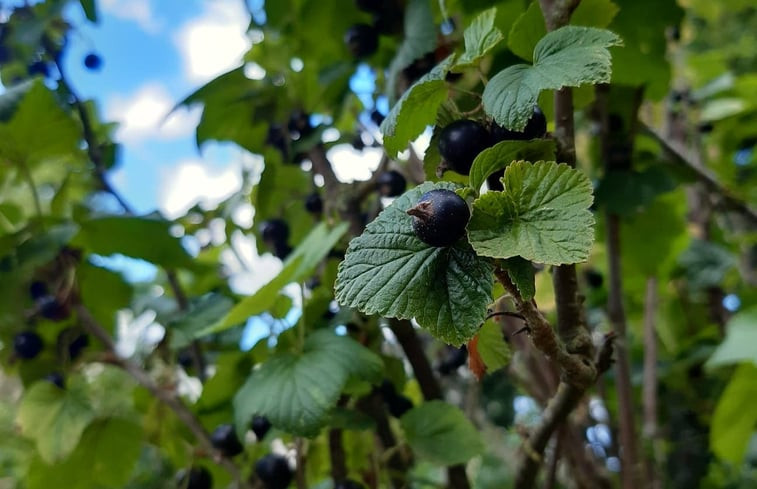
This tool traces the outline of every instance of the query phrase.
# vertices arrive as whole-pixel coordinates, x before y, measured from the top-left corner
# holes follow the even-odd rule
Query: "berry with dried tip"
[[[406,190],[406,179],[402,174],[395,170],[391,170],[382,173],[378,176],[376,184],[379,194],[385,197],[395,197],[400,195]]]
[[[42,351],[44,344],[42,338],[36,333],[32,331],[26,331],[17,334],[14,338],[14,350],[17,356],[24,359],[33,359]]]
[[[282,219],[272,219],[263,222],[260,227],[260,230],[263,241],[270,246],[273,246],[278,243],[286,243],[289,236],[289,225]]]
[[[508,140],[529,140],[543,137],[546,133],[547,123],[545,115],[538,106],[534,106],[533,114],[522,131],[513,131],[502,127],[495,123],[492,124],[491,132],[493,141],[498,142]]]
[[[65,380],[62,374],[58,372],[53,372],[46,375],[43,379],[53,384],[61,389],[65,389]]]
[[[264,484],[267,489],[284,489],[291,483],[293,476],[292,471],[286,458],[280,455],[274,454],[268,454],[257,461],[255,465],[255,472],[258,477]]]
[[[85,56],[84,60],[84,64],[87,69],[92,70],[96,70],[100,68],[102,64],[102,60],[100,56],[95,53],[90,53]]]
[[[211,489],[212,485],[212,477],[209,471],[205,467],[199,466],[197,467],[192,467],[188,472],[184,471],[180,474],[177,486],[177,488],[184,489]]]
[[[262,440],[271,428],[272,426],[270,422],[265,416],[255,415],[251,421],[250,426],[256,437],[258,441]]]
[[[312,214],[321,214],[323,211],[323,201],[318,193],[312,193],[306,197],[305,202],[305,207],[308,212]]]
[[[361,23],[351,26],[345,34],[344,40],[350,52],[354,57],[359,58],[367,57],[375,53],[378,48],[378,33],[375,28],[370,25]]]
[[[443,158],[447,168],[464,175],[468,175],[472,164],[477,155],[490,145],[490,136],[485,127],[475,121],[463,119],[453,122],[445,127],[440,133],[438,147],[440,154]]]
[[[436,189],[423,194],[415,206],[407,210],[408,215],[413,216],[412,227],[417,237],[422,241],[434,247],[444,247],[452,245],[464,236],[467,224],[470,218],[470,211],[465,200],[451,190],[443,189]]]
[[[213,446],[221,452],[225,457],[233,457],[243,452],[244,448],[238,438],[232,424],[223,424],[216,428],[211,435],[211,439]]]

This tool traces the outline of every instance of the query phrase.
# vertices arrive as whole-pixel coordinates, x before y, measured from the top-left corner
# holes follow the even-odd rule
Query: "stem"
[[[657,406],[658,402],[657,395],[657,364],[658,358],[655,317],[658,303],[657,290],[657,277],[648,277],[646,284],[644,315],[644,351],[642,397],[643,403],[643,431],[644,437],[651,445],[650,455],[648,457],[648,486],[653,489],[659,489],[661,485],[658,472],[658,439]]]
[[[347,471],[344,447],[342,437],[342,429],[334,428],[328,431],[328,440],[331,468],[331,476],[335,485],[347,478]]]
[[[306,459],[305,453],[306,449],[306,443],[304,439],[300,437],[298,437],[295,442],[296,454],[296,463],[295,480],[298,489],[307,489],[308,485],[307,485],[305,469]]]
[[[378,391],[374,392],[362,398],[358,401],[358,405],[361,410],[374,419],[376,423],[376,434],[380,442],[384,452],[397,446],[397,441],[391,429],[382,400]],[[393,489],[401,489],[406,487],[406,481],[407,473],[410,462],[402,449],[392,450],[392,452],[387,462],[387,466]]]
[[[556,477],[560,456],[561,446],[562,444],[564,428],[559,430],[556,436],[553,449],[549,459],[548,468],[544,485],[544,489],[554,489],[556,481]]]

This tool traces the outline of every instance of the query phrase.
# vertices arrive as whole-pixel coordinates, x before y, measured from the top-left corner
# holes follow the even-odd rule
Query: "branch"
[[[646,284],[646,293],[644,307],[644,349],[642,395],[643,417],[643,430],[644,437],[651,445],[648,458],[648,483],[650,488],[658,489],[662,486],[657,469],[658,454],[657,391],[657,341],[655,321],[658,300],[657,295],[657,278],[649,277]]]
[[[99,340],[112,357],[112,362],[132,376],[138,384],[145,388],[157,399],[171,409],[201,444],[206,451],[211,454],[213,459],[219,463],[229,472],[240,487],[248,487],[241,477],[241,473],[233,462],[219,453],[213,446],[210,436],[196,417],[176,396],[173,392],[159,386],[141,366],[131,360],[119,357],[115,351],[115,345],[113,340],[104,328],[98,323],[85,306],[79,304],[75,306],[78,317],[86,331]]]
[[[329,454],[331,470],[331,476],[335,486],[346,479],[348,474],[346,464],[346,460],[342,436],[342,430],[337,428],[331,428],[328,433],[328,438]]]

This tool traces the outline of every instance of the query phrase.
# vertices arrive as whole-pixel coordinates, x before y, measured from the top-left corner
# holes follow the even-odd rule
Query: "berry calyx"
[[[367,57],[375,53],[378,48],[378,33],[375,28],[367,24],[355,24],[349,28],[345,35],[344,40],[350,52],[354,57],[359,58]]]
[[[255,434],[257,440],[262,440],[271,428],[272,426],[270,422],[265,416],[255,415],[252,419],[250,425],[251,429]]]
[[[466,202],[453,191],[445,189],[436,189],[423,194],[415,206],[407,210],[407,213],[413,217],[412,227],[417,237],[425,243],[435,247],[444,247],[452,245],[464,236],[467,223],[470,218],[470,211]]]
[[[395,197],[400,195],[406,190],[406,179],[402,174],[395,170],[391,170],[382,173],[378,176],[376,184],[379,194],[385,197]]]
[[[205,467],[199,466],[197,467],[192,467],[188,472],[184,471],[179,478],[177,488],[195,489],[211,489],[212,485],[212,477],[209,471]]]
[[[232,457],[244,452],[244,447],[240,442],[232,425],[230,424],[225,424],[217,427],[211,435],[211,439],[213,446],[221,452],[225,457]]]
[[[44,344],[42,338],[36,333],[32,331],[26,331],[17,334],[14,338],[14,350],[17,356],[24,359],[33,359],[42,351]]]
[[[255,472],[258,477],[265,485],[266,489],[285,489],[291,483],[293,475],[292,471],[285,457],[275,454],[268,454],[257,461],[255,465]]]
[[[323,211],[323,201],[318,193],[312,193],[306,197],[305,202],[305,208],[309,213],[314,214],[321,214]]]
[[[492,138],[495,143],[506,140],[529,140],[543,137],[546,133],[547,123],[545,115],[538,106],[534,106],[533,114],[522,131],[513,131],[502,127],[493,122],[491,130]]]
[[[490,136],[485,127],[475,121],[466,119],[456,121],[444,127],[439,137],[438,149],[444,160],[445,168],[464,175],[468,175],[472,164],[477,155],[490,145]]]
[[[87,69],[92,70],[96,70],[100,68],[102,64],[102,58],[95,53],[90,53],[85,56],[84,60],[84,64]]]

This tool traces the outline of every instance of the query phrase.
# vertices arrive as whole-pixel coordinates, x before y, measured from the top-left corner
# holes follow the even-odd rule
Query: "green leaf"
[[[707,368],[714,368],[737,363],[746,362],[751,362],[757,367],[757,351],[753,345],[757,345],[757,328],[754,327],[757,322],[757,307],[752,307],[743,310],[734,315],[728,322],[726,336],[722,343],[718,346],[706,363]]]
[[[251,354],[244,352],[233,351],[220,354],[215,361],[215,373],[203,384],[202,394],[197,403],[198,410],[207,412],[217,409],[226,409],[230,407],[230,402],[238,390],[248,378],[252,363]]]
[[[530,3],[529,8],[515,20],[508,35],[508,48],[515,54],[521,58],[531,62],[533,59],[533,52],[535,47],[539,41],[546,33],[545,21],[539,3],[535,1]]]
[[[650,203],[659,195],[674,189],[676,185],[670,174],[659,166],[653,166],[641,172],[635,171],[610,171],[605,174],[595,192],[597,205],[605,207],[609,212],[621,215],[628,215],[637,212]]]
[[[348,223],[342,223],[331,229],[324,223],[319,223],[308,235],[286,260],[280,273],[255,293],[239,302],[231,311],[217,323],[203,332],[205,334],[223,331],[244,322],[250,317],[260,314],[274,305],[282,288],[289,283],[301,281],[308,277],[348,229]]]
[[[437,111],[447,97],[445,77],[447,72],[453,61],[453,56],[450,56],[413,84],[393,107],[381,125],[381,130],[384,138],[383,142],[385,149],[390,156],[394,156],[399,152],[405,150],[409,142],[413,140],[425,130],[426,126],[434,124]]]
[[[23,435],[34,440],[38,451],[43,460],[48,463],[53,463],[66,457],[74,450],[84,430],[93,418],[93,413],[85,396],[75,386],[70,386],[65,390],[59,388],[49,382],[41,381],[34,384],[27,390],[20,403],[17,420]]]
[[[215,293],[210,293],[191,301],[189,309],[182,316],[171,322],[168,325],[171,330],[170,345],[171,349],[179,349],[188,345],[195,339],[202,336],[203,331],[225,316],[231,309],[233,305],[233,301],[229,298],[223,295]]]
[[[480,356],[487,368],[488,373],[493,372],[505,366],[510,362],[511,356],[511,351],[504,339],[501,327],[495,322],[491,321],[487,321],[482,327],[479,332],[477,348]]]
[[[594,218],[588,209],[592,203],[591,182],[583,173],[566,165],[552,162],[513,162],[505,171],[503,179],[505,190],[501,192],[488,192],[474,201],[472,218],[468,225],[468,234],[471,244],[478,254],[495,258],[507,258],[519,256],[535,262],[555,265],[585,261],[588,257],[594,235],[593,230]]]
[[[523,299],[529,302],[535,295],[535,270],[531,262],[520,257],[516,256],[505,260],[505,266],[509,276],[518,289]]]
[[[440,188],[454,190],[456,185],[445,182],[434,184],[426,182],[399,197],[368,225],[364,233],[350,242],[345,259],[339,266],[336,287],[336,299],[342,305],[355,308],[367,314],[377,314],[387,317],[410,319],[414,317],[421,326],[427,329],[436,337],[450,344],[459,345],[473,337],[484,318],[491,293],[493,269],[488,262],[478,258],[464,238],[451,247],[441,248],[431,247],[418,239],[412,229],[412,219],[405,211],[416,204],[423,193]]]
[[[478,431],[459,409],[442,401],[430,401],[412,409],[402,416],[400,422],[408,442],[416,455],[439,465],[451,465],[462,464],[484,451],[485,446]]]
[[[135,258],[139,258],[170,269],[175,268],[191,268],[195,266],[191,257],[182,246],[179,240],[170,234],[171,223],[161,218],[148,217],[108,216],[80,222],[80,231],[73,241],[75,245],[84,247],[90,252],[105,255],[118,253]]]
[[[702,290],[720,285],[728,273],[738,265],[738,260],[729,250],[718,244],[712,242],[697,239],[692,241],[688,249],[679,256],[678,263],[686,275],[689,287],[693,289]]]
[[[470,187],[479,190],[489,175],[504,168],[512,162],[517,160],[534,161],[544,160],[551,161],[555,158],[555,142],[551,139],[538,139],[530,141],[502,141],[491,147],[484,150],[476,156],[470,171]]]
[[[455,65],[455,69],[476,64],[479,60],[495,47],[505,36],[495,25],[497,10],[495,6],[478,15],[464,31],[465,52],[460,57]]]
[[[98,20],[98,18],[95,0],[80,0],[80,3],[87,19],[95,24]]]
[[[299,436],[315,436],[328,420],[330,409],[334,407],[348,379],[354,377],[375,383],[380,381],[384,365],[379,357],[349,337],[338,336],[329,330],[318,330],[306,339],[303,354],[280,353],[269,358],[260,368],[255,370],[234,398],[234,405],[237,428],[246,427],[253,414],[265,415],[275,427]]]
[[[523,130],[536,104],[540,91],[547,89],[556,90],[566,86],[577,87],[586,84],[606,83],[610,81],[611,71],[611,57],[608,48],[622,43],[616,34],[605,30],[587,27],[566,26],[546,34],[536,45],[533,56],[534,62],[533,66],[522,64],[513,65],[501,71],[490,80],[483,91],[483,105],[486,113],[492,116],[499,125],[514,130]]]
[[[615,17],[619,10],[619,6],[609,0],[582,0],[571,16],[570,22],[574,25],[604,28],[608,26]]]
[[[710,435],[710,446],[716,456],[737,466],[742,464],[749,441],[757,425],[757,409],[750,408],[757,397],[757,367],[751,363],[743,363],[735,372],[719,399],[713,413]]]

